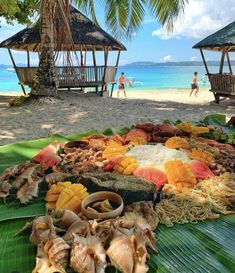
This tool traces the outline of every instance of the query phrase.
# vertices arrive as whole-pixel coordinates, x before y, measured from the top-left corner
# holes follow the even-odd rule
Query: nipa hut
[[[235,77],[233,74],[232,67],[229,54],[232,52],[235,52],[235,21],[234,21],[220,30],[209,36],[192,47],[200,50],[200,51],[211,86],[211,90],[214,94],[216,103],[219,103],[221,97],[226,97],[235,98]],[[214,74],[210,73],[208,67],[204,54],[203,50],[207,50],[221,52],[221,58],[220,65],[218,73]],[[226,58],[229,69],[229,73],[224,73],[224,64]]]
[[[72,67],[74,73],[71,73],[71,70],[64,66],[56,66],[59,84],[59,88],[75,88],[95,87],[97,94],[100,90],[102,95],[107,84],[111,84],[113,90],[115,82],[115,78],[120,56],[120,52],[126,50],[125,46],[119,42],[98,26],[71,5],[71,30],[76,52],[80,54],[80,63]],[[18,76],[20,84],[25,94],[24,85],[32,86],[33,78],[38,68],[39,67],[32,67],[31,64],[30,52],[38,52],[40,55],[40,35],[38,27],[33,26],[26,28],[7,39],[0,44],[0,48],[7,48],[14,67]],[[23,51],[27,52],[27,67],[20,67],[16,65],[14,58],[11,50]],[[108,66],[108,56],[110,51],[117,51],[117,55],[116,64],[113,66]],[[104,60],[104,65],[100,66],[97,65],[96,56],[98,51],[103,52]],[[92,52],[93,65],[87,65],[87,52]],[[59,44],[55,51],[67,51],[66,44]]]

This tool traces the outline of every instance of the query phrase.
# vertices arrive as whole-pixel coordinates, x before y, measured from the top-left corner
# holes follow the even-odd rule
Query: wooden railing
[[[56,66],[58,81],[59,79],[59,87],[65,87],[94,86],[103,85],[108,83],[115,82],[115,77],[117,68],[110,66],[106,67],[102,66],[95,66],[97,67],[91,66],[80,67],[78,66],[70,67]],[[39,67],[17,67],[17,73],[19,77],[20,84],[27,85],[31,86],[33,82],[33,78],[38,68]]]
[[[210,74],[209,77],[210,82],[211,86],[211,91],[223,94],[228,94],[235,95],[235,76],[230,74]]]

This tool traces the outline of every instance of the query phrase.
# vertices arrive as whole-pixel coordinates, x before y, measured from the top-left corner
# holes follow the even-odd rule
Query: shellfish
[[[107,254],[110,260],[112,265],[122,272],[125,273],[133,273],[135,263],[133,250],[132,243],[130,239],[127,235],[123,234],[119,235],[115,235],[113,239],[110,244],[110,246],[107,251]]]
[[[61,237],[56,237],[58,238],[50,239],[45,243],[44,247],[44,251],[47,253],[50,264],[54,267],[60,269],[66,269],[68,265],[69,258],[70,252],[70,245],[64,241]]]
[[[70,266],[75,272],[80,273],[103,273],[105,272],[106,262],[106,254],[101,242],[99,238],[95,236],[88,235],[86,238],[78,236],[75,236],[72,248],[70,260]]]

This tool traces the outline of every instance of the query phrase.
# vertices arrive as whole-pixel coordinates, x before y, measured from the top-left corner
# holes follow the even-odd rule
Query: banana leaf
[[[1,201],[0,204],[0,222],[6,221],[12,219],[17,219],[30,218],[45,214],[46,210],[45,209],[45,203],[44,199],[45,195],[45,191],[39,193],[41,194],[36,198],[32,200],[30,204],[24,205],[24,206],[19,203],[20,202],[15,200],[15,201],[11,203]]]
[[[172,228],[168,228],[164,226],[159,226],[157,230],[157,234],[159,254],[152,254],[148,264],[150,269],[149,273],[235,273],[235,260],[234,256],[235,250],[235,215],[227,216],[219,220],[207,221],[196,224],[192,224],[176,225]],[[26,219],[18,219],[16,220],[9,220],[4,222],[0,222],[0,272],[9,273],[17,272],[20,273],[31,273],[35,263],[36,248],[29,242],[29,234],[15,234],[25,225]]]
[[[8,167],[22,162],[30,159],[34,156],[44,147],[53,141],[63,142],[67,141],[78,140],[84,137],[94,134],[98,133],[98,131],[96,130],[92,130],[88,131],[82,132],[78,134],[73,134],[68,136],[64,136],[57,134],[50,136],[52,137],[42,139],[27,141],[23,141],[3,146],[0,146],[0,174]]]
[[[226,115],[220,114],[212,114],[214,115],[209,115],[204,118],[202,122],[206,125],[213,125],[222,129],[223,133],[229,135],[235,135],[235,128],[234,126],[230,127],[226,127],[224,126],[226,123]]]

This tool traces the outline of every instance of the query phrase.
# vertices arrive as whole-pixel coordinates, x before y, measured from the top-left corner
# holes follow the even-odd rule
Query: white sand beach
[[[199,120],[209,114],[217,113],[226,114],[228,118],[235,114],[235,100],[224,100],[218,105],[212,102],[214,99],[212,93],[204,89],[199,92],[198,97],[189,97],[189,91],[169,90],[135,91],[131,91],[127,92],[127,99],[121,95],[118,99],[115,91],[113,98],[109,98],[107,93],[102,97],[89,93],[83,94],[72,91],[60,92],[61,100],[51,104],[35,104],[12,108],[8,106],[7,101],[10,98],[6,95],[17,95],[15,94],[8,94],[0,95],[0,145],[11,143],[16,141],[43,138],[55,133],[59,133],[65,135],[91,129],[95,129],[102,130],[108,127],[118,127],[129,126],[141,122],[148,122],[159,123],[166,119],[176,120],[180,119],[185,121],[190,120]]]

